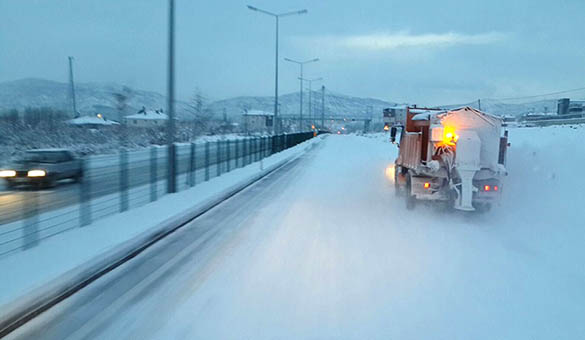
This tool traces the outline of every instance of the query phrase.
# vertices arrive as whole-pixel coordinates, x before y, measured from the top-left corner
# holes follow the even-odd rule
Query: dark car
[[[8,187],[13,187],[20,184],[30,184],[39,185],[43,187],[53,187],[59,180],[66,179],[72,179],[76,181],[81,181],[83,174],[82,162],[74,156],[71,151],[59,149],[45,149],[41,150],[33,150],[27,151],[21,159],[16,160],[12,166],[0,169],[0,177],[4,179]]]

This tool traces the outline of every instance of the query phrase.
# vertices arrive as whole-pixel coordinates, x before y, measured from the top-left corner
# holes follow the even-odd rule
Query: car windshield
[[[56,163],[58,160],[58,156],[56,153],[52,152],[28,152],[17,162],[24,163],[33,163],[31,162],[40,163]]]

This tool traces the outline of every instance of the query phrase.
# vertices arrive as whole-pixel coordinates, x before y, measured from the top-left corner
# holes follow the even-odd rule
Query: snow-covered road
[[[562,128],[514,130],[511,135],[512,147],[509,156],[509,175],[502,205],[482,217],[438,212],[423,206],[407,212],[402,201],[396,199],[384,169],[394,160],[396,149],[381,137],[331,136],[308,153],[192,222],[189,226],[93,284],[9,336],[21,339],[126,339],[338,339],[576,339],[585,337],[585,248],[585,184],[580,175],[585,167],[585,147],[578,141],[584,130]]]

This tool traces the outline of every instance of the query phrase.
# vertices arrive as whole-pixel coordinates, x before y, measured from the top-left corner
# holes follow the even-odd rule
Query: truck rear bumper
[[[411,179],[411,193],[416,199],[423,200],[448,200],[449,196],[445,187],[445,182],[443,178],[433,177],[416,177],[412,176]]]

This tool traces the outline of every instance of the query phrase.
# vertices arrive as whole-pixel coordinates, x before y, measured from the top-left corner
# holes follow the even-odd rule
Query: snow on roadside
[[[206,200],[226,190],[255,176],[263,169],[303,153],[307,146],[320,141],[322,137],[318,137],[264,159],[262,162],[257,162],[197,185],[193,188],[176,194],[164,196],[157,201],[129,211],[96,221],[88,226],[72,230],[44,241],[34,248],[13,254],[0,259],[0,270],[4,273],[0,289],[0,306],[9,303],[18,297],[27,293],[58,277],[62,274],[146,231],[169,218]]]
[[[580,245],[585,244],[585,181],[581,178],[585,168],[585,125],[565,126],[534,128],[520,128],[510,130],[510,146],[507,165],[509,172],[504,189],[501,205],[489,216],[505,247],[538,261],[543,267],[559,272],[556,274],[574,276],[585,284],[585,253]]]

